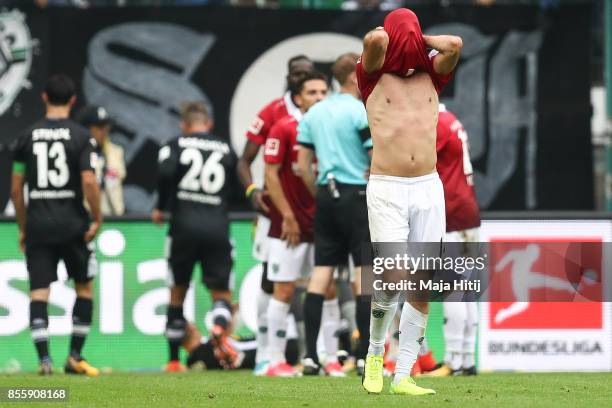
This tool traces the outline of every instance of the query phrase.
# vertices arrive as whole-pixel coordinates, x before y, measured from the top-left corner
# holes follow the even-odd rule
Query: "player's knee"
[[[418,311],[424,314],[428,314],[429,312],[429,303],[425,301],[411,301],[410,304]]]
[[[31,301],[47,302],[49,297],[50,289],[48,288],[41,288],[39,289],[35,289],[30,292],[30,297]]]
[[[292,282],[278,282],[274,284],[274,295],[273,295],[275,299],[284,303],[290,303],[294,293],[295,289],[295,284]]]
[[[332,279],[333,267],[315,267],[315,269],[309,283],[308,292],[322,295],[326,295],[325,294],[328,288],[331,283]]]
[[[75,283],[75,290],[78,298],[82,298],[91,299],[93,298],[93,281],[87,281],[89,282],[79,283]]]

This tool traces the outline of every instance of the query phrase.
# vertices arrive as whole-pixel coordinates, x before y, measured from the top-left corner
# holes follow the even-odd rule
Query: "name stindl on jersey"
[[[185,201],[189,201],[217,206],[222,204],[223,200],[218,194],[223,187],[225,183],[226,176],[224,167],[221,162],[224,156],[230,153],[229,145],[225,143],[212,140],[206,140],[197,138],[181,137],[178,142],[179,147],[183,148],[179,159],[181,164],[190,167],[180,181],[177,193],[177,199]]]
[[[68,199],[76,197],[75,191],[68,189],[64,189],[70,178],[70,171],[68,166],[65,146],[63,142],[71,139],[70,130],[66,128],[50,129],[41,128],[35,129],[32,133],[32,150],[36,158],[36,186],[31,186],[29,194],[29,198],[33,200],[42,199]]]

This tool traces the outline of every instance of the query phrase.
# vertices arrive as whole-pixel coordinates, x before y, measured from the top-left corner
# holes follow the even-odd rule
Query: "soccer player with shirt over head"
[[[69,277],[75,282],[76,299],[72,313],[73,328],[70,344],[70,353],[65,366],[65,373],[82,374],[93,377],[99,375],[99,370],[91,365],[80,355],[92,322],[93,304],[93,280],[97,267],[90,243],[96,235],[102,223],[102,213],[100,207],[100,193],[95,174],[96,161],[95,142],[87,130],[69,119],[70,111],[76,100],[74,82],[64,75],[55,75],[48,80],[43,96],[47,116],[33,125],[15,141],[13,148],[12,198],[19,227],[19,241],[21,249],[25,254],[30,286],[30,323],[31,333],[40,361],[39,374],[46,375],[52,374],[52,364],[48,348],[48,301],[50,293],[50,284],[58,279],[57,273],[58,261],[63,260]],[[83,202],[83,195],[89,206],[92,217],[91,223]],[[28,202],[26,210],[23,188],[28,183]]]
[[[416,14],[407,9],[399,9],[387,14],[383,27],[379,27],[365,35],[363,53],[357,68],[359,86],[366,109],[373,142],[372,166],[367,189],[368,217],[372,243],[399,242],[442,242],[446,228],[443,187],[436,170],[436,127],[438,115],[438,94],[449,80],[460,56],[463,41],[457,36],[423,36]],[[394,394],[413,395],[435,394],[434,390],[418,387],[409,375],[423,341],[428,315],[428,302],[412,299],[403,305],[400,323],[400,348],[395,374],[389,391]],[[399,293],[377,292],[372,300],[370,331],[370,342],[362,385],[369,393],[381,393],[383,386],[383,358],[386,335],[396,310]],[[428,271],[417,271],[417,277]]]

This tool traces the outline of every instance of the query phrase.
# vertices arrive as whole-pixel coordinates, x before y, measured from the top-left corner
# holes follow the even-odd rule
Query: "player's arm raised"
[[[442,75],[450,74],[458,63],[463,45],[462,39],[460,37],[451,35],[444,35],[432,36],[424,35],[423,40],[427,46],[438,51],[439,53],[433,60],[433,66],[436,73]]]
[[[362,64],[365,71],[368,75],[381,69],[385,60],[385,56],[389,42],[389,37],[383,27],[377,27],[377,28],[367,33],[364,39],[362,59]]]

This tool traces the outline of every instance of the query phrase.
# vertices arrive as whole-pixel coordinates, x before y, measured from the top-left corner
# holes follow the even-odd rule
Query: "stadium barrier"
[[[96,365],[117,370],[157,370],[165,363],[167,346],[163,333],[165,322],[165,310],[169,294],[166,284],[166,263],[164,257],[165,228],[154,225],[143,218],[107,220],[95,242],[98,273],[95,283],[95,304],[93,325],[83,353]],[[612,311],[608,303],[575,303],[568,305],[534,302],[522,312],[522,316],[495,325],[495,313],[509,305],[497,303],[492,306],[483,303],[480,308],[479,367],[485,370],[610,370],[612,366],[612,333],[610,322]],[[0,373],[35,369],[36,355],[30,337],[28,322],[27,270],[17,244],[17,228],[13,219],[0,219],[0,351]],[[603,242],[612,242],[612,218],[609,214],[575,213],[568,217],[567,213],[494,213],[485,215],[481,231],[481,241],[510,236],[526,239],[547,238],[570,241],[579,237],[600,237]],[[259,286],[260,267],[251,255],[252,231],[251,213],[233,214],[230,235],[234,245],[234,300],[239,303],[237,332],[243,334],[250,333],[255,325],[255,295]],[[65,270],[59,266],[60,281],[52,285],[50,314],[51,352],[56,362],[62,362],[68,347],[74,293],[65,282]],[[204,331],[204,317],[210,305],[210,297],[199,282],[199,269],[186,301],[185,315]],[[442,331],[443,320],[441,303],[432,304],[427,338],[437,358],[442,358],[444,351]],[[541,324],[555,314],[564,317],[555,326]],[[602,266],[609,268],[610,254],[603,254],[608,263]]]

